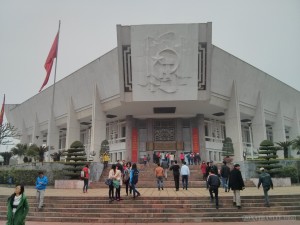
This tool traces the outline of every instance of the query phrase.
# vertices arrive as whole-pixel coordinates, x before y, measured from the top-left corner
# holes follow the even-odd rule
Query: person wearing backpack
[[[211,170],[209,173],[208,179],[207,184],[208,182],[210,197],[212,203],[215,197],[216,210],[217,209],[219,208],[218,199],[218,189],[220,186],[220,180],[218,176],[219,175],[216,175],[214,170]],[[214,196],[213,197],[213,192],[216,195]]]
[[[89,180],[89,166],[87,163],[84,168],[82,169],[81,176],[82,180],[83,178],[84,184],[83,189],[83,193],[87,193]]]
[[[136,188],[136,185],[138,182],[139,171],[138,171],[136,163],[133,163],[132,166],[130,173],[130,185],[133,191],[133,198],[135,198],[137,193],[137,196],[140,196],[140,194]]]

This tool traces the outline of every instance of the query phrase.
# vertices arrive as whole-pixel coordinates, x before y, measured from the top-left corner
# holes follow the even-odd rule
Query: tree
[[[26,154],[28,157],[31,157],[36,161],[38,157],[39,153],[39,148],[36,144],[32,144],[27,151]]]
[[[0,127],[0,145],[7,145],[12,143],[12,140],[9,138],[13,138],[17,136],[16,129],[9,123],[3,123]]]
[[[61,151],[57,151],[59,152],[56,152],[50,155],[54,162],[55,161],[60,161],[60,158],[63,152]]]
[[[224,141],[223,140],[222,155],[225,156],[233,156],[234,154],[234,150],[232,141],[230,137],[226,137]]]
[[[20,157],[24,156],[26,153],[28,148],[26,144],[19,144],[21,143],[18,144],[14,147],[11,149],[12,154],[14,155],[18,155]]]
[[[300,150],[300,136],[297,136],[297,138],[293,140],[292,149],[296,149]]]
[[[261,142],[260,147],[258,151],[259,155],[258,159],[260,160],[257,166],[258,171],[257,169],[258,174],[260,172],[259,169],[261,167],[265,168],[266,172],[270,173],[272,175],[279,174],[280,172],[281,165],[279,165],[279,161],[275,159],[278,157],[277,154],[278,147],[274,146],[273,142],[269,140],[265,140]]]
[[[105,152],[109,152],[109,142],[107,140],[103,140],[101,144],[100,152],[100,156],[104,154]]]
[[[68,167],[63,170],[67,171],[63,173],[65,174],[63,175],[71,177],[71,179],[76,179],[80,178],[80,173],[84,165],[86,164],[87,158],[83,144],[79,141],[76,141],[72,143],[70,147],[67,151],[66,156],[67,156],[65,165],[68,166]]]
[[[46,146],[41,146],[38,148],[38,152],[39,162],[43,162],[41,163],[43,164],[45,158],[44,155],[45,157],[45,152],[49,151],[48,150],[48,147]]]
[[[4,152],[0,153],[0,154],[4,159],[4,165],[9,165],[9,159],[11,158],[12,154],[12,152]]]
[[[282,148],[284,152],[284,157],[285,159],[288,158],[288,153],[289,147],[293,145],[294,141],[287,141],[283,142],[276,142],[276,144]]]

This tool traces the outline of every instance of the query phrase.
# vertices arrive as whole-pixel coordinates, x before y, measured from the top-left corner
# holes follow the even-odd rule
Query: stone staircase
[[[58,222],[97,223],[166,223],[221,222],[236,222],[268,220],[300,220],[300,195],[279,195],[279,196],[270,196],[271,208],[264,207],[262,196],[242,196],[242,203],[243,208],[239,210],[232,206],[232,197],[226,196],[220,198],[220,209],[216,210],[214,204],[210,202],[209,197],[145,197],[141,196],[134,200],[130,196],[119,202],[109,203],[107,197],[55,197],[51,196],[45,197],[45,208],[40,212],[36,211],[37,204],[34,197],[28,197],[30,209],[27,217],[27,221]],[[7,196],[0,196],[0,221],[6,221],[6,204]]]
[[[138,168],[140,172],[139,174],[139,178],[138,187],[149,188],[156,188],[157,186],[156,179],[154,173],[154,171],[157,166],[156,164],[152,163],[148,164],[145,168],[144,165],[138,165]],[[190,172],[189,183],[189,188],[202,188],[206,187],[206,183],[202,178],[203,176],[200,169],[200,165],[189,165]],[[108,168],[104,169],[100,178],[99,181],[91,183],[89,187],[93,189],[96,188],[103,188],[107,187],[104,183],[105,180],[108,176],[110,168],[111,170],[111,165],[108,165]],[[164,187],[167,188],[174,188],[175,186],[173,177],[173,173],[172,171],[168,171],[168,179],[164,181]],[[248,179],[245,183],[246,187],[253,187],[255,186],[253,182],[249,180]],[[180,186],[181,184],[181,177],[180,179]]]

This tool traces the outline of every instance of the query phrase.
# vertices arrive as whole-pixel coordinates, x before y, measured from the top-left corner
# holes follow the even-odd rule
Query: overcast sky
[[[61,20],[61,29],[58,58],[57,81],[63,78],[117,46],[116,25],[191,23],[201,23],[212,22],[212,34],[213,44],[297,89],[300,90],[300,0],[250,0],[246,1],[236,0],[217,1],[187,0],[110,0],[106,1],[98,0],[53,0],[49,1],[33,0],[0,0],[0,102],[6,93],[6,103],[21,103],[36,94],[41,86],[46,74],[43,66],[58,29],[58,21]],[[51,77],[46,88],[53,83],[53,72]]]

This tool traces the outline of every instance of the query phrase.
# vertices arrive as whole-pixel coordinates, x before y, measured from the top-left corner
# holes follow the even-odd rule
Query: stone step
[[[258,218],[276,217],[277,218],[295,219],[300,220],[300,195],[286,196],[281,195],[277,196],[270,196],[271,208],[264,207],[262,196],[243,196],[242,203],[243,208],[239,211],[232,204],[232,196],[224,196],[220,197],[220,210],[215,209],[214,203],[211,203],[209,197],[139,197],[134,200],[130,197],[126,197],[120,202],[115,201],[110,204],[107,197],[80,197],[57,197],[45,196],[45,202],[46,205],[42,212],[36,211],[36,205],[34,196],[28,197],[29,204],[30,208],[27,220],[30,221],[65,222],[90,223],[150,223],[170,223],[215,222],[219,221],[228,222],[241,222],[247,220],[257,221]],[[6,204],[7,196],[0,196],[0,220],[6,220]]]

